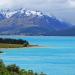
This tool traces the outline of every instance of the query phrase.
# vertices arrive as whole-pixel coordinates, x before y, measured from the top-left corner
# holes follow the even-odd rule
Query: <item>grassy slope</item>
[[[0,43],[0,48],[15,48],[24,47],[24,45],[22,44],[8,44]]]

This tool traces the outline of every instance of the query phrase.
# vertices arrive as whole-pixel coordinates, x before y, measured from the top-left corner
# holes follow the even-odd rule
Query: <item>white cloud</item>
[[[75,8],[75,0],[68,0],[68,3],[69,7]]]
[[[12,0],[0,0],[0,8],[10,8],[12,5]]]
[[[69,21],[71,21],[75,22],[74,20],[75,16],[74,17],[75,13],[75,0],[0,0],[0,9],[3,8],[21,8],[22,7],[33,10],[38,9],[36,10],[41,10],[41,11],[50,13],[60,18],[63,18]],[[67,17],[64,17],[65,16]]]
[[[10,3],[10,0],[0,0],[0,5],[4,5]]]
[[[33,8],[31,9],[37,8],[35,9],[39,8],[39,9],[43,8],[47,8],[50,9],[48,8],[54,9],[52,8],[57,9],[58,7],[58,9],[63,7],[63,8],[67,7],[65,8],[72,6],[70,7],[74,7],[75,5],[75,0],[0,0],[0,8],[5,8],[3,7],[12,8],[10,7],[17,8],[22,7],[29,8]]]

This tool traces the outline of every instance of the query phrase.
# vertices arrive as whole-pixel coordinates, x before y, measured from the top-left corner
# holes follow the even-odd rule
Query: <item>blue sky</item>
[[[0,0],[0,9],[5,8],[19,8],[23,7],[27,9],[35,10],[39,10],[43,12],[48,14],[49,15],[53,15],[60,19],[62,19],[73,24],[75,24],[75,0]]]

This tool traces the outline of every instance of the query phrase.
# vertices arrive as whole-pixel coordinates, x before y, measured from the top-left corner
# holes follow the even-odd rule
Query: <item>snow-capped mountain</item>
[[[39,11],[35,11],[22,9],[17,9],[19,10],[2,10],[1,9],[0,14],[4,15],[6,18],[9,18],[13,16],[14,14],[19,13],[21,16],[23,13],[23,16],[31,16],[31,15],[35,16],[39,16],[39,17],[44,15]]]
[[[1,10],[0,13],[0,34],[14,34],[21,35],[19,34],[26,35],[53,35],[54,33],[54,35],[60,32],[61,31],[67,30],[68,29],[72,27],[72,25],[70,25],[70,24],[63,21],[61,21],[55,17],[50,16],[46,15],[45,15],[41,12],[40,11],[26,10],[23,8],[24,9],[12,10]]]

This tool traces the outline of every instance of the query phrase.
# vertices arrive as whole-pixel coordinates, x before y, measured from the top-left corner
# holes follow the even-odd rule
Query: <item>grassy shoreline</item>
[[[24,44],[8,44],[0,43],[0,49],[6,49],[11,48],[9,49],[14,48],[30,48],[41,47],[37,45],[32,45],[24,46]]]
[[[10,44],[0,43],[0,48],[15,48],[24,47],[24,45],[22,44]]]

